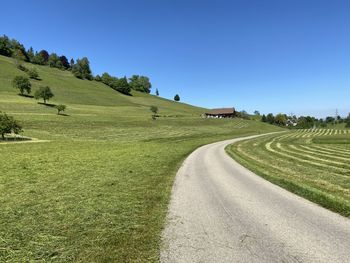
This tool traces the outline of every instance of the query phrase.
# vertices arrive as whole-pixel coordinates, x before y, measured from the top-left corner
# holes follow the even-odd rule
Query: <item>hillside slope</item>
[[[145,115],[143,112],[146,106],[148,112],[149,105],[157,105],[164,114],[197,115],[203,112],[204,109],[181,103],[178,103],[155,96],[134,91],[131,96],[124,95],[112,89],[101,82],[84,80],[78,79],[72,75],[70,71],[65,71],[45,66],[35,65],[27,63],[22,64],[28,68],[37,68],[41,80],[31,80],[32,86],[32,95],[39,86],[50,86],[56,96],[52,99],[52,103],[76,104],[80,105],[111,106],[115,107],[126,106],[134,107],[140,111],[136,112],[141,115]],[[0,81],[1,103],[10,103],[14,101],[23,104],[27,104],[33,101],[16,96],[17,91],[12,87],[11,83],[14,76],[19,75],[27,76],[26,73],[16,68],[13,59],[8,57],[0,56]]]
[[[32,98],[23,97],[10,85],[14,76],[25,73],[18,70],[11,59],[0,56],[0,110],[12,115],[22,123],[25,135],[48,141],[39,143],[7,144],[0,142],[0,202],[1,206],[0,221],[0,262],[156,262],[158,258],[160,235],[175,174],[183,159],[198,146],[215,141],[246,135],[279,130],[279,128],[259,122],[238,119],[226,120],[200,118],[203,109],[136,92],[131,96],[125,96],[98,82],[76,79],[69,72],[42,66],[26,65],[26,67],[36,67],[42,80],[33,82],[33,91],[40,85],[49,85],[56,96],[50,103],[62,103],[67,105],[67,116],[57,115],[54,108],[39,104]],[[161,117],[154,122],[151,118],[150,105],[158,106]]]

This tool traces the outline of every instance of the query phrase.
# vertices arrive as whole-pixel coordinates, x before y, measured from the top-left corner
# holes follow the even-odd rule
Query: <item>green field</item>
[[[177,170],[187,155],[201,145],[220,140],[245,135],[275,131],[281,129],[260,122],[237,119],[225,120],[199,118],[204,109],[163,99],[143,93],[133,92],[133,96],[125,96],[98,82],[76,79],[70,72],[25,63],[25,67],[36,67],[42,80],[33,82],[33,92],[41,85],[49,85],[56,96],[49,103],[67,105],[66,116],[58,116],[54,108],[38,104],[34,99],[19,96],[11,84],[13,77],[20,74],[26,75],[14,66],[12,59],[0,56],[0,111],[4,111],[22,122],[25,135],[47,142],[19,143],[0,143],[0,206],[0,262],[158,262],[160,235],[163,226],[172,185]],[[160,116],[155,122],[151,118],[150,105],[158,106]]]
[[[309,130],[300,130],[284,134],[274,135],[247,141],[242,141],[232,145],[227,148],[228,153],[243,165],[270,181],[279,185],[297,194],[350,218],[350,130],[326,129],[311,129]]]

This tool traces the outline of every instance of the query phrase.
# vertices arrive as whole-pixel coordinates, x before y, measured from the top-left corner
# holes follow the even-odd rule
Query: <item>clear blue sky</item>
[[[327,114],[334,114],[336,107],[343,116],[350,110],[350,1],[344,0],[244,0],[240,1],[206,0],[136,0],[114,1],[98,0],[23,1],[12,0],[1,2],[0,33],[19,40],[27,47],[32,46],[36,50],[43,49],[65,55],[69,58],[88,56],[94,74],[99,74],[106,71],[116,76],[143,74],[150,77],[153,85],[153,92],[157,87],[162,97],[171,98],[178,92],[183,102],[206,107],[217,107],[232,106],[252,112],[257,109],[264,113],[272,112],[276,113],[280,112],[323,116]]]

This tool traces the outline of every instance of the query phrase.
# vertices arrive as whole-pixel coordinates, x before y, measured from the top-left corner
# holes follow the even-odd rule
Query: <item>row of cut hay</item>
[[[264,146],[264,145],[273,142],[270,140],[264,140],[262,144],[261,139],[250,144],[246,142],[240,145],[235,145],[236,152],[240,154],[242,158],[248,161],[252,161],[260,166],[259,169],[263,169],[264,167],[269,170],[270,174],[273,170],[276,176],[288,177],[291,180],[296,177],[301,181],[305,182],[306,181],[320,184],[320,187],[325,187],[326,183],[329,187],[329,189],[338,189],[345,193],[344,184],[348,183],[350,177],[339,174],[336,170],[323,169],[326,167],[324,165],[316,166],[307,163],[302,159],[298,158],[270,149],[270,153],[268,155]],[[263,147],[255,148],[251,145],[262,145]],[[333,182],[329,182],[330,179]],[[312,169],[306,168],[311,167]]]
[[[317,162],[311,158],[309,158],[306,156],[295,154],[294,153],[284,149],[282,148],[281,150],[281,146],[276,144],[276,138],[273,139],[273,140],[265,144],[265,146],[266,150],[272,153],[282,156],[286,158],[289,158],[301,163],[305,164],[314,165],[312,166],[322,167],[328,170],[336,169],[339,172],[343,174],[348,172],[348,170],[343,168],[333,167],[328,164]],[[274,143],[275,143],[277,147],[276,148],[278,149],[274,149],[273,144]]]
[[[350,162],[350,153],[345,153],[339,149],[340,150],[334,150],[330,149],[327,147],[321,147],[323,148],[318,147],[315,145],[298,145],[298,147],[300,147],[306,150],[317,153],[318,154],[324,154],[325,156],[330,155],[330,157],[336,157],[342,159],[344,159]]]
[[[331,154],[317,152],[312,150],[306,149],[302,147],[303,145],[298,146],[294,145],[288,145],[288,147],[297,153],[304,154],[310,156],[316,160],[319,160],[323,162],[329,163],[333,163],[337,165],[341,165],[350,169],[350,160],[348,157],[340,156],[335,156]]]
[[[342,162],[329,160],[329,159],[320,158],[311,154],[307,154],[299,151],[292,147],[296,147],[293,145],[289,145],[288,149],[285,147],[280,144],[282,143],[276,143],[277,152],[282,153],[287,157],[294,158],[297,160],[313,165],[326,168],[327,169],[336,169],[339,173],[344,174],[348,174],[350,166]]]
[[[294,138],[307,138],[315,136],[336,135],[339,134],[350,134],[350,130],[346,130],[330,129],[301,129],[294,133]]]

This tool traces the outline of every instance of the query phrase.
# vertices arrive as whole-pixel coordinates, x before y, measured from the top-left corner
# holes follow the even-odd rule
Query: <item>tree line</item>
[[[340,116],[334,117],[329,116],[325,118],[317,118],[310,116],[302,116],[298,117],[295,115],[289,115],[281,113],[274,115],[270,113],[266,115],[264,113],[261,117],[261,121],[263,122],[280,126],[287,126],[293,128],[300,128],[304,129],[316,127],[321,127],[325,128],[328,124],[332,124],[345,123],[345,127],[350,128],[350,114],[345,118],[341,118]]]
[[[128,78],[126,77],[118,78],[107,73],[103,73],[102,76],[97,75],[94,77],[91,70],[89,61],[87,57],[79,58],[75,61],[71,57],[70,62],[65,55],[59,55],[55,53],[48,54],[50,53],[45,50],[36,51],[31,47],[27,50],[20,42],[14,39],[11,39],[5,35],[0,36],[0,55],[14,58],[16,62],[16,66],[20,69],[27,72],[31,79],[39,79],[36,69],[27,69],[22,65],[22,61],[40,65],[46,65],[50,67],[71,71],[74,76],[80,79],[93,80],[99,81],[124,94],[130,94],[131,90],[135,90],[141,92],[150,93],[152,85],[149,78],[145,76],[133,75]],[[159,95],[158,89],[156,94]]]

